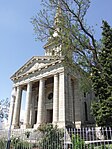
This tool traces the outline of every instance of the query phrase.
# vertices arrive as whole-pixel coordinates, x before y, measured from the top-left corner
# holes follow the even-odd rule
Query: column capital
[[[44,81],[48,79],[44,77],[41,77],[39,80],[44,82]]]
[[[27,84],[32,85],[32,81],[30,81],[26,84],[29,85]]]
[[[57,73],[53,75],[55,76],[53,77],[58,77],[59,75],[59,73]]]
[[[62,72],[60,72],[59,75],[64,75],[64,71]]]
[[[17,92],[16,91],[16,87],[14,87],[12,88],[11,97],[16,97]]]
[[[16,85],[17,91],[19,90],[22,90],[22,86],[18,85],[17,87]]]

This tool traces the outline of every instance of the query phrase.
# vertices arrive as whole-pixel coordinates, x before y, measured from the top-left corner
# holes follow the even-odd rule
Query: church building
[[[9,124],[12,118],[12,126],[14,129],[21,128],[32,128],[37,129],[40,124],[47,123],[51,123],[58,126],[59,128],[66,127],[76,127],[78,128],[84,125],[92,122],[92,117],[90,114],[90,106],[92,97],[92,93],[87,94],[80,90],[79,85],[79,81],[81,78],[80,74],[76,73],[76,71],[65,65],[64,64],[64,57],[61,51],[61,45],[55,45],[51,42],[48,41],[44,47],[45,51],[45,56],[34,56],[27,62],[16,72],[10,77],[13,82],[13,87],[11,96],[11,100],[9,116]],[[24,90],[26,92],[25,109],[25,114],[24,121],[22,125],[20,125],[20,114],[21,108],[22,98],[22,94]],[[54,24],[56,24],[56,21],[59,21],[60,11],[58,7],[56,14]],[[54,32],[54,37],[57,36],[57,32]]]

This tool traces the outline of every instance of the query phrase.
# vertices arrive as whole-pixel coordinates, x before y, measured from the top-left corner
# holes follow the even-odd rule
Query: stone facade
[[[61,51],[62,45],[54,45],[52,41],[51,44],[48,40],[48,43],[44,46],[45,50],[45,56],[34,56],[15,73],[11,78],[13,82],[13,89],[11,97],[11,101],[9,117],[9,124],[12,117],[12,128],[38,128],[39,125],[43,123],[51,123],[60,127],[70,126],[73,127],[81,127],[81,125],[93,120],[90,114],[90,103],[92,98],[92,94],[85,95],[85,93],[82,93],[79,88],[79,81],[82,77],[75,70],[73,71],[69,66],[69,68],[64,65],[64,57]],[[22,96],[23,91],[26,91],[26,95],[25,116],[23,125],[20,126],[20,118],[21,104],[23,99]],[[57,9],[56,17],[54,22],[59,21],[59,17],[61,16],[61,11]],[[56,30],[59,30],[58,26],[54,33],[54,39],[57,35]],[[58,58],[55,57],[58,53]]]
[[[66,68],[63,64],[63,58],[62,58],[55,60],[55,59],[51,57],[45,56],[40,57],[36,56],[31,59],[11,77],[14,83],[13,85],[14,95],[12,95],[12,100],[14,101],[14,105],[13,107],[11,103],[10,109],[9,120],[10,122],[10,120],[11,115],[13,109],[13,119],[12,124],[13,128],[38,128],[39,125],[43,123],[54,123],[52,124],[57,125],[60,127],[71,126],[76,127],[74,126],[79,127],[86,122],[91,122],[92,118],[91,119],[89,108],[90,108],[90,104],[91,94],[87,97],[80,92],[79,87],[79,82],[80,76],[75,73],[76,72],[71,72],[70,69]],[[22,98],[22,92],[26,90],[26,98],[25,113],[24,124],[20,126],[20,113]]]

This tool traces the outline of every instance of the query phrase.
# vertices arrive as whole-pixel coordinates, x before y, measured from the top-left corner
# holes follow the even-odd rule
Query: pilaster
[[[65,107],[66,107],[65,111],[66,115],[65,116],[65,120],[67,123],[68,126],[69,124],[70,118],[69,114],[70,116],[69,112],[70,114],[69,107],[69,88],[68,90],[69,83],[68,74],[66,72],[65,77]]]
[[[58,126],[60,127],[64,127],[65,125],[65,83],[64,72],[63,72],[59,74],[59,119]]]
[[[59,78],[58,74],[55,74],[54,77],[54,89],[53,93],[54,91],[53,96],[53,124],[56,125],[58,121],[58,117],[59,113],[58,114],[59,108],[59,80],[58,76]]]
[[[69,96],[69,115],[70,119],[69,119],[72,126],[73,122],[73,93],[72,86],[71,77],[72,76],[68,75],[68,82],[69,86],[68,84]]]

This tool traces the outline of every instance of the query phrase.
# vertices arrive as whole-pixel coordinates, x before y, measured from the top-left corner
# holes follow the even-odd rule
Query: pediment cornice
[[[12,81],[17,80],[24,77],[29,75],[32,74],[36,73],[38,70],[38,72],[42,70],[43,69],[45,69],[49,67],[58,64],[56,63],[61,63],[63,60],[63,58],[59,59],[56,59],[52,57],[44,56],[35,56],[33,57],[26,63],[15,73],[13,73],[15,74],[11,76],[11,79]]]

